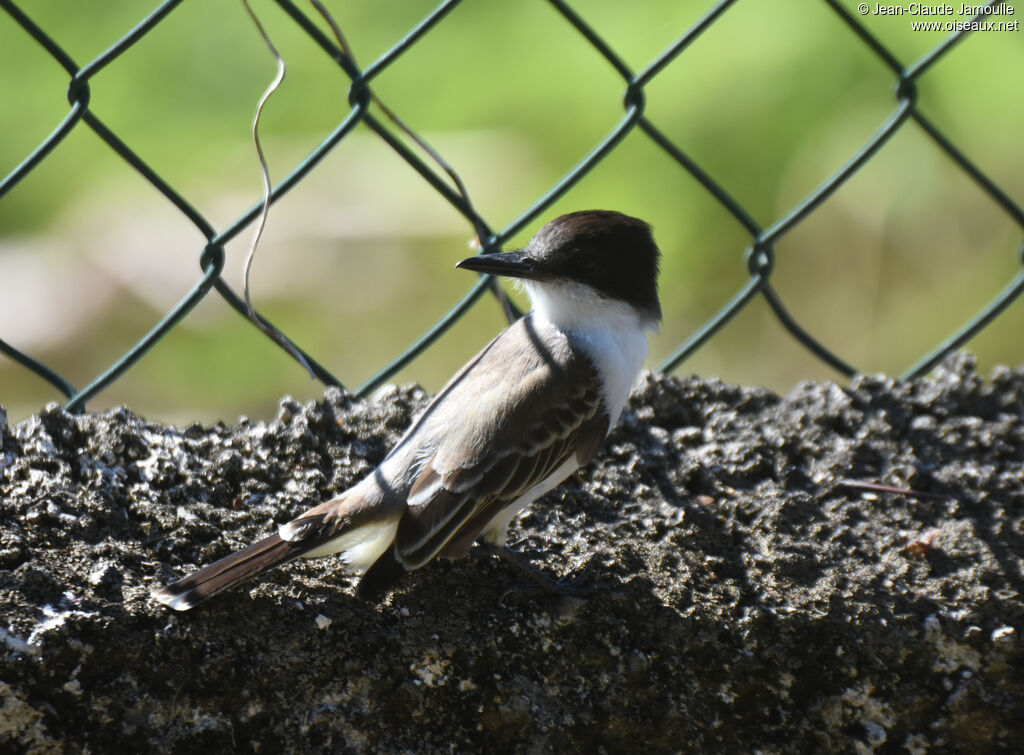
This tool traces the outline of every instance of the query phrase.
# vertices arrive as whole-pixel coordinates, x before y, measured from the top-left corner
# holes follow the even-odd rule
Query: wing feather
[[[500,338],[490,347],[497,362],[516,366],[518,374],[496,374],[497,386],[482,386],[467,376],[468,384],[449,386],[443,391],[452,393],[445,405],[458,407],[463,415],[437,416],[432,421],[447,423],[439,443],[421,467],[409,490],[408,509],[399,526],[395,552],[407,569],[417,568],[437,555],[463,552],[501,511],[535,489],[574,456],[579,465],[592,459],[609,428],[609,417],[603,402],[598,373],[582,351],[574,350],[562,334],[552,335],[534,331],[529,317],[516,324],[527,329],[533,353],[519,353],[507,360]],[[493,416],[483,416],[481,411],[493,409]],[[487,394],[488,387],[498,392]]]

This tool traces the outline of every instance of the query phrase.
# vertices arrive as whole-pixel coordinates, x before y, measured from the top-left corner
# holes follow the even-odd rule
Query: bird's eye
[[[582,255],[575,259],[574,264],[577,274],[583,276],[588,276],[594,273],[596,269],[596,264],[592,256]]]

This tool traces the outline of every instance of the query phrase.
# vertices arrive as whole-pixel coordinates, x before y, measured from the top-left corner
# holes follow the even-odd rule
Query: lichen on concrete
[[[12,427],[0,418],[0,750],[22,751],[497,752],[1010,752],[1024,740],[1024,371],[1001,368],[984,380],[962,356],[927,379],[905,383],[877,377],[858,377],[848,386],[806,382],[785,396],[710,380],[646,375],[597,461],[529,509],[513,526],[520,548],[542,552],[544,568],[571,576],[595,554],[592,598],[561,599],[511,592],[517,576],[488,557],[431,564],[409,576],[382,605],[361,603],[332,559],[295,562],[187,614],[173,613],[149,599],[150,590],[255,539],[358,479],[377,464],[428,397],[417,388],[390,388],[363,402],[334,389],[305,407],[286,399],[273,421],[179,428],[146,421],[126,409],[73,417],[55,406]],[[914,489],[920,496],[873,492],[847,485],[848,479]]]

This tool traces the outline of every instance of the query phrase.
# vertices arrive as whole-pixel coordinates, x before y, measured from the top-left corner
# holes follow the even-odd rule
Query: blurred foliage
[[[900,373],[989,301],[1019,269],[1020,229],[910,121],[864,168],[778,244],[774,284],[799,323],[865,372]],[[778,0],[736,4],[646,88],[647,115],[766,226],[786,213],[860,149],[895,108],[893,75],[824,3]],[[469,251],[470,226],[388,148],[361,126],[273,210],[254,270],[254,293],[259,309],[353,388],[432,324],[473,281],[450,267]],[[0,335],[83,386],[139,339],[198,279],[202,238],[173,207],[82,124],[0,203],[0,271],[7,294],[0,302]],[[462,176],[478,209],[496,229],[511,221],[577,163],[622,117],[623,82],[607,63],[546,1],[466,1],[374,81],[374,90],[401,118],[436,147]],[[91,81],[91,110],[219,228],[260,198],[260,178],[248,131],[256,101],[274,73],[274,64],[239,0],[185,3]],[[652,366],[711,316],[744,282],[747,235],[707,192],[638,130],[544,216],[590,207],[615,208],[651,220],[666,258],[661,286],[666,320],[652,347]],[[90,409],[125,403],[148,416],[184,421],[270,415],[280,395],[316,396],[322,387],[213,294],[139,364],[90,404]],[[1019,31],[970,34],[918,82],[920,109],[1018,204],[1024,202],[1024,37]],[[346,77],[273,2],[255,0],[254,6],[289,66],[286,80],[265,111],[262,127],[273,177],[281,178],[348,113]],[[0,174],[6,174],[46,137],[67,113],[67,76],[6,14],[0,13]],[[838,377],[790,338],[759,299],[681,369],[786,391],[796,380]],[[572,6],[635,71],[644,68],[709,9],[709,0],[649,0],[624,6],[611,0],[577,0]],[[83,66],[142,19],[140,3],[118,0],[95,4],[36,0],[21,7]],[[333,0],[327,3],[364,67],[391,47],[435,6],[432,1]],[[486,298],[440,342],[396,378],[435,389],[503,324],[498,309]],[[1021,362],[1024,303],[1019,302],[970,344],[983,366]],[[15,420],[60,397],[36,376],[0,357],[0,399]],[[946,34],[912,31],[907,17],[857,16],[907,65],[934,48]],[[230,244],[226,278],[239,290],[248,234]]]

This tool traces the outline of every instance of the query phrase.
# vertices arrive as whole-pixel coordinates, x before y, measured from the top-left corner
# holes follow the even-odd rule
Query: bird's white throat
[[[603,396],[610,415],[610,424],[614,425],[648,354],[647,332],[657,332],[658,322],[644,317],[637,308],[625,302],[601,296],[592,288],[584,284],[560,281],[541,283],[524,279],[522,286],[529,296],[533,307],[533,316],[540,323],[547,323],[570,335],[576,343],[582,346],[598,368],[602,380]]]

